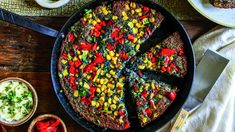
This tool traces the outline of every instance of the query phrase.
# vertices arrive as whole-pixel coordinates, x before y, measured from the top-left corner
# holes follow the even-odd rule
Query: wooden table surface
[[[74,122],[66,113],[58,102],[53,90],[52,83],[50,77],[50,60],[51,52],[53,45],[55,39],[18,26],[13,25],[6,22],[0,21],[0,79],[7,77],[19,77],[24,79],[30,82],[35,88],[38,94],[39,100],[39,104],[36,112],[32,119],[25,124],[17,127],[7,127],[7,130],[11,132],[26,132],[28,127],[31,120],[37,116],[41,114],[50,113],[55,114],[62,118],[65,122],[68,130],[68,132],[81,132],[86,130]],[[193,42],[197,37],[198,37],[217,25],[207,20],[201,20],[199,21],[181,21],[184,26],[188,32]],[[67,19],[67,18],[34,17],[30,17],[30,19],[42,24],[59,30],[63,25]]]

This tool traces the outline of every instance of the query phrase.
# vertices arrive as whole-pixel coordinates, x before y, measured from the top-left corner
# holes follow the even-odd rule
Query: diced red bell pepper
[[[145,100],[147,98],[147,94],[146,90],[143,90],[141,94],[141,95]]]
[[[69,69],[69,73],[74,74],[76,73],[76,70],[74,66],[71,66]]]
[[[94,93],[95,92],[97,88],[93,86],[91,86],[89,90],[91,92],[89,93]]]
[[[151,109],[152,108],[154,108],[155,104],[155,103],[152,99],[150,100],[149,101]]]
[[[99,64],[103,63],[105,60],[105,59],[102,55],[101,53],[96,53],[95,55],[96,57],[94,61],[94,63]]]
[[[184,52],[182,48],[179,50],[179,54],[180,56],[184,55]]]
[[[165,55],[169,56],[170,55],[174,55],[176,52],[177,51],[173,49],[169,49],[163,48],[161,50],[161,56],[165,56]]]
[[[99,32],[102,28],[102,26],[97,23],[95,26],[95,30],[96,28]]]
[[[46,129],[48,129],[46,128],[50,126],[49,122],[45,122],[39,121],[37,123],[36,121],[36,126],[37,130],[42,131],[40,130]]]
[[[68,36],[69,42],[73,43],[75,39],[73,33],[71,32],[69,32]]]
[[[90,36],[92,36],[94,32],[94,30],[90,30],[89,35]]]
[[[77,68],[82,64],[80,60],[78,58],[78,60],[74,62],[75,64],[76,69]]]
[[[151,27],[147,27],[146,30],[149,36],[150,34],[151,36],[152,32],[151,29],[149,28]]]
[[[91,63],[89,64],[84,68],[84,72],[87,73],[92,71],[95,66],[95,63]]]
[[[104,27],[105,25],[106,27],[106,25],[105,21],[101,21],[100,24],[100,25]]]
[[[119,109],[118,112],[120,117],[123,117],[125,114],[123,110],[121,109]]]
[[[71,51],[69,53],[71,57],[74,57],[74,53],[75,52]]]
[[[124,60],[128,59],[129,56],[127,56],[129,55],[124,52],[121,52],[120,54],[120,58],[124,59]]]
[[[112,45],[109,43],[106,48],[109,50],[113,50],[115,47],[116,46]]]
[[[164,63],[167,64],[168,64],[169,60],[170,60],[168,56],[164,59]]]
[[[172,101],[176,98],[176,94],[177,95],[175,91],[171,91],[173,92],[168,93],[168,96],[171,101]]]
[[[154,89],[155,94],[157,94],[159,91],[156,89]]]
[[[64,52],[61,56],[61,58],[63,58],[65,60],[69,59],[68,58],[67,54],[65,53]]]
[[[152,58],[153,53],[152,52],[148,52],[147,55],[148,57]]]
[[[117,41],[121,44],[124,44],[125,40],[126,39],[122,38]]]
[[[109,20],[107,24],[107,26],[109,26],[113,25],[113,20]]]
[[[95,37],[100,37],[101,33],[100,31],[95,31],[94,34]]]
[[[143,75],[141,71],[138,71],[138,74],[141,78]]]
[[[133,42],[135,38],[134,35],[130,34],[128,36],[128,40],[132,42]]]
[[[95,51],[97,47],[97,43],[95,43],[92,48],[92,51]]]
[[[162,73],[163,72],[167,71],[166,70],[166,69],[163,65],[161,68]]]
[[[144,111],[147,113],[148,117],[151,117],[152,113],[152,110],[149,108],[148,108]]]
[[[166,68],[167,73],[171,74],[169,73],[171,73],[171,68],[169,67]]]
[[[82,50],[91,50],[93,46],[92,44],[87,44],[87,43],[83,41],[82,43],[81,41],[79,48]]]
[[[156,62],[156,58],[154,57],[152,57],[151,60],[152,63],[155,63]]]
[[[141,18],[141,20],[145,18],[149,17],[150,13],[147,13],[147,14],[139,17],[140,20]]]
[[[130,126],[129,122],[126,122],[124,126],[125,129],[130,128]]]
[[[74,66],[75,63],[73,61],[69,61],[68,63],[70,67],[71,65],[71,67]]]
[[[151,9],[148,7],[144,6],[143,9],[146,13],[147,12]]]

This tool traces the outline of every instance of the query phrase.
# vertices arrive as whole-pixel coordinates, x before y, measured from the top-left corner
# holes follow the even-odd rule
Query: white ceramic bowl
[[[58,8],[68,3],[70,0],[34,0],[41,6],[47,8]]]

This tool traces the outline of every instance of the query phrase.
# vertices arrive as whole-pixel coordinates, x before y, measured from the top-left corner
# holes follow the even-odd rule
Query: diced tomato
[[[95,43],[92,48],[92,51],[95,51],[97,47],[97,43]]]
[[[125,40],[126,39],[122,38],[117,41],[121,44],[124,44]]]
[[[166,70],[166,69],[163,65],[161,68],[162,73],[163,72],[167,71]]]
[[[69,53],[71,57],[74,57],[74,53],[75,52],[71,51]]]
[[[84,71],[85,73],[92,72],[93,68],[95,67],[95,63],[91,63],[87,65],[84,69]]]
[[[156,62],[156,58],[154,57],[151,58],[152,63],[155,63]]]
[[[96,57],[94,61],[94,63],[99,64],[103,63],[105,60],[105,59],[102,55],[101,53],[96,53],[96,55],[95,53]]]
[[[75,63],[73,61],[69,61],[68,63],[71,67],[74,66]]]
[[[91,50],[93,46],[92,44],[87,44],[87,43],[83,41],[83,42],[80,43],[79,49],[84,50]]]
[[[130,34],[128,36],[128,40],[132,42],[133,42],[135,38],[134,35]]]
[[[165,56],[165,55],[169,56],[170,55],[174,55],[176,52],[177,51],[173,49],[169,49],[163,48],[161,50],[161,56]]]
[[[171,73],[171,68],[169,67],[166,68],[167,73]]]
[[[148,108],[144,111],[147,113],[148,117],[151,117],[152,113],[152,110],[149,108]]]
[[[168,56],[164,59],[164,63],[167,64],[168,64],[169,60],[170,60]]]
[[[92,36],[94,32],[94,30],[90,30],[89,35],[90,36]]]

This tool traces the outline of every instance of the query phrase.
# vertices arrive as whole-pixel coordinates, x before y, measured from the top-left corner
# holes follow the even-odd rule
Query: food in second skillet
[[[187,66],[186,57],[184,54],[184,50],[183,43],[178,32],[175,32],[167,38],[160,43],[158,44],[147,52],[143,54],[139,57],[132,58],[131,69],[137,72],[141,70],[150,70],[160,72],[165,74],[172,75],[179,77],[184,77],[184,76],[187,72]]]
[[[159,26],[163,19],[161,13],[137,3],[126,1],[115,1],[110,4],[105,3],[97,8],[85,10],[85,15],[76,23],[71,28],[62,46],[58,66],[60,81],[64,92],[74,110],[79,113],[87,120],[99,126],[116,130],[123,130],[129,128],[130,126],[124,102],[124,82],[126,78],[119,74],[127,61],[139,51],[140,46],[155,30]]]
[[[136,105],[136,108],[139,120],[142,127],[154,120],[164,113],[165,111],[170,105],[174,100],[176,97],[177,87],[175,86],[170,85],[163,82],[151,80],[147,80],[140,77],[135,73],[134,72],[129,70],[129,74],[130,73],[128,78],[130,83],[131,93],[134,101]]]
[[[235,8],[235,0],[210,0],[210,1],[215,7],[224,8]]]

